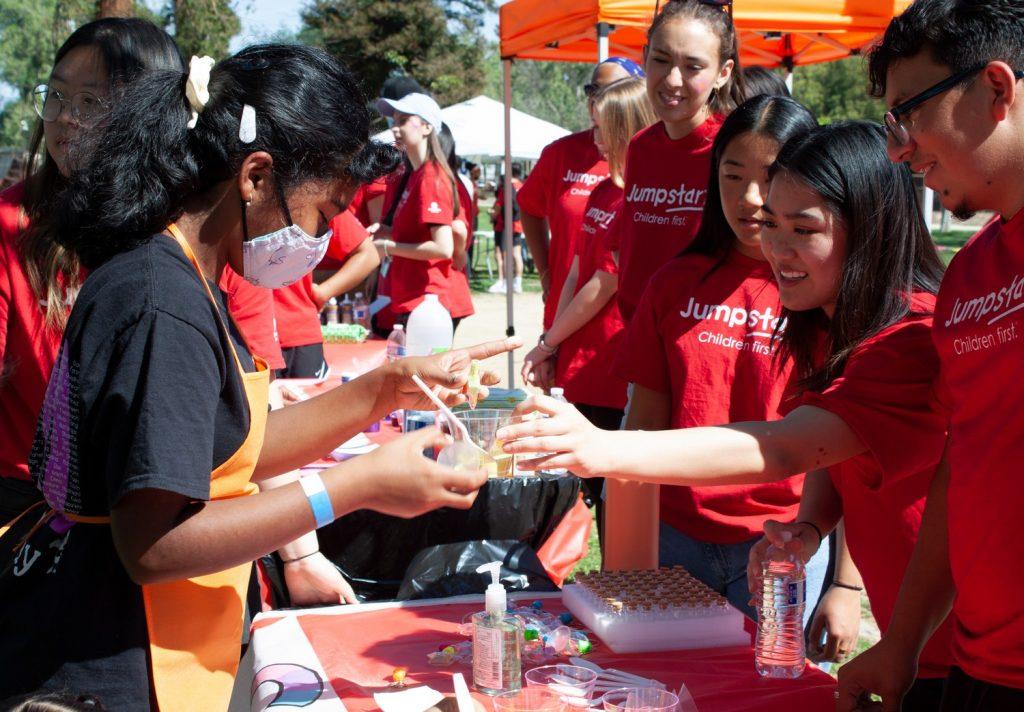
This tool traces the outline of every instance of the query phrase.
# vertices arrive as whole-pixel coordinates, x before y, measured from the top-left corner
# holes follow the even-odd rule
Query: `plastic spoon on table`
[[[592,662],[579,657],[570,657],[570,664],[590,669],[598,674],[598,685],[604,681],[617,682],[619,687],[628,687],[632,686],[645,687],[654,687],[665,689],[665,685],[655,680],[646,678],[615,669],[606,669]]]
[[[411,380],[416,384],[447,419],[455,442],[442,449],[438,456],[438,463],[457,469],[479,469],[486,460],[483,458],[492,459],[489,454],[472,441],[465,426],[433,391],[415,373]]]

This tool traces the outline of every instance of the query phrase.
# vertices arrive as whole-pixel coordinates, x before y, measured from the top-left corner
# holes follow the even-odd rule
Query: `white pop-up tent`
[[[505,117],[503,103],[482,95],[442,109],[442,118],[453,134],[458,154],[464,157],[503,157],[505,153],[504,128]],[[546,145],[570,133],[566,129],[513,108],[511,114],[513,137],[511,149],[513,159],[537,160]],[[375,135],[374,139],[388,143],[394,142],[390,130]]]

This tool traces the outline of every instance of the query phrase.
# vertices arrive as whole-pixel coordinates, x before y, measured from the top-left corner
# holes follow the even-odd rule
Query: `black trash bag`
[[[476,573],[479,566],[495,561],[502,561],[501,580],[507,591],[524,591],[550,592],[559,590],[548,577],[534,550],[524,543],[514,540],[479,540],[440,545],[421,550],[412,560],[396,597],[400,600],[447,597],[475,593],[482,594],[491,582],[491,573]]]
[[[343,517],[318,531],[321,552],[339,568],[361,600],[374,601],[393,599],[397,596],[412,560],[424,549],[469,541],[508,540],[521,542],[534,552],[538,551],[565,515],[577,503],[581,482],[575,477],[540,478],[536,477],[492,478],[482,487],[472,508],[468,510],[443,508],[412,519],[402,519],[367,510],[359,510]]]

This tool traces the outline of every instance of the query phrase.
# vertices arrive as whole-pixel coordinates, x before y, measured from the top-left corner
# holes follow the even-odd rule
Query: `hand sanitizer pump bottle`
[[[521,689],[521,642],[523,638],[523,627],[519,619],[507,613],[507,594],[500,580],[501,561],[497,561],[479,566],[477,573],[490,573],[492,582],[485,591],[485,611],[473,615],[473,680],[478,691],[490,695]]]

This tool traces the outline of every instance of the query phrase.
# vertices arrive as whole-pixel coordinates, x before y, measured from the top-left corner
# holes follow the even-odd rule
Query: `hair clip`
[[[249,144],[254,142],[257,136],[256,121],[256,113],[254,107],[248,104],[245,104],[242,111],[238,137],[241,142],[245,144]]]

